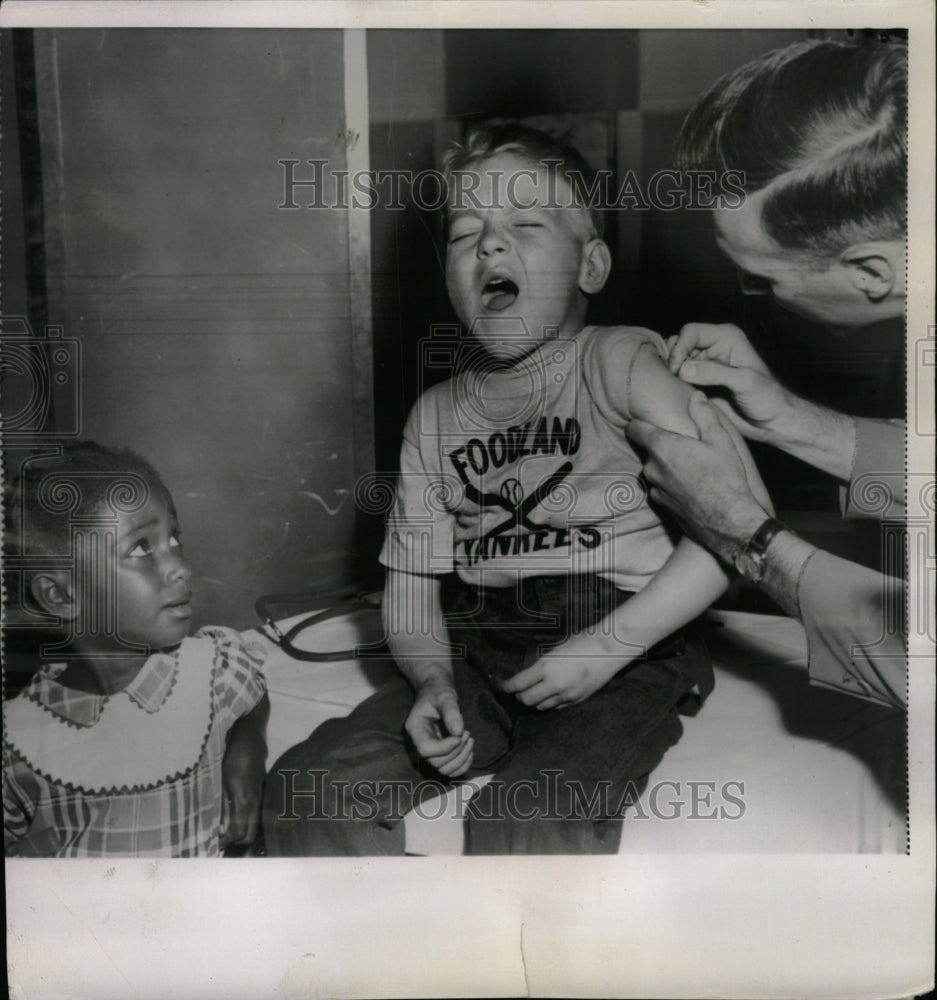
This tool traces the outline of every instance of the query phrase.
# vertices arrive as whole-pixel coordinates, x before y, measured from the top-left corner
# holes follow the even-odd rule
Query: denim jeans
[[[476,741],[473,766],[461,779],[494,772],[494,779],[470,800],[466,820],[466,854],[547,854],[616,853],[622,832],[621,809],[639,793],[665,752],[683,733],[678,710],[707,696],[713,686],[712,665],[704,644],[692,629],[681,630],[626,667],[586,701],[558,710],[529,709],[496,685],[534,662],[550,646],[603,620],[616,605],[631,597],[599,577],[537,577],[503,590],[471,588],[450,577],[441,590],[451,640],[464,654],[454,657],[454,678],[465,725]],[[345,718],[329,720],[278,760],[268,776],[264,808],[265,845],[269,855],[391,855],[404,853],[403,815],[412,807],[452,786],[417,757],[403,730],[415,696],[409,683],[401,676],[392,679]]]

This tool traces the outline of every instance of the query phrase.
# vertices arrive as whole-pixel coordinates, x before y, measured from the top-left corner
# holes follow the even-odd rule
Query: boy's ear
[[[596,236],[583,246],[579,279],[579,288],[585,295],[593,295],[601,291],[611,271],[611,254],[605,242]]]
[[[35,574],[30,582],[30,593],[40,608],[48,614],[66,620],[72,620],[76,617],[78,609],[68,572],[63,570],[50,570]]]
[[[876,242],[852,246],[840,256],[841,263],[848,268],[853,286],[871,302],[877,303],[886,300],[894,293],[903,294],[904,284],[904,244],[885,242]]]

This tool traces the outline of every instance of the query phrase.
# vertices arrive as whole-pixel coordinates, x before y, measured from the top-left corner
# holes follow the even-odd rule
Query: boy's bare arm
[[[506,682],[503,689],[516,695],[524,704],[544,710],[576,703],[592,695],[622,668],[701,613],[726,590],[730,576],[715,557],[690,539],[683,538],[662,568],[642,590],[586,633],[574,634],[531,666]],[[697,436],[686,409],[692,390],[671,374],[650,347],[640,348],[631,372],[629,393],[622,374],[619,401],[620,411],[677,433]],[[608,383],[609,396],[615,400],[615,387]]]
[[[472,763],[474,742],[464,726],[454,681],[451,653],[439,598],[439,582],[435,578],[388,569],[383,606],[384,627],[390,649],[399,668],[415,689],[415,700],[405,726],[414,747],[423,759],[445,776],[454,777],[465,772]]]

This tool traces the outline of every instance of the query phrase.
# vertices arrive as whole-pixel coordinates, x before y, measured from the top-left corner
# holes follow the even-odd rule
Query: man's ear
[[[904,295],[905,255],[904,243],[884,241],[857,245],[850,248],[841,255],[841,261],[849,270],[853,286],[871,302],[876,303],[882,302],[894,295]]]
[[[582,251],[581,264],[579,276],[579,288],[585,295],[593,295],[601,291],[611,271],[611,254],[603,240],[596,237],[585,244]]]
[[[66,570],[50,570],[35,574],[30,581],[30,593],[40,608],[48,614],[66,620],[73,620],[77,615],[78,609],[69,574]]]

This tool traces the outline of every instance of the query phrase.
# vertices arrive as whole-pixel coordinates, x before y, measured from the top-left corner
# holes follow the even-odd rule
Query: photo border
[[[607,858],[469,858],[192,861],[6,861],[10,995],[18,998],[89,997],[231,998],[349,996],[896,996],[924,992],[933,982],[934,799],[933,650],[922,615],[933,612],[933,518],[923,506],[908,513],[921,519],[927,562],[911,566],[911,594],[929,594],[923,610],[911,599],[909,694],[909,854],[905,856],[650,855]],[[933,372],[926,371],[934,334],[934,29],[932,5],[922,2],[740,2],[736,0],[597,2],[295,3],[59,3],[22,0],[0,8],[0,27],[156,26],[319,27],[552,27],[637,28],[906,27],[910,28],[910,170],[908,343],[909,474],[933,478]]]

